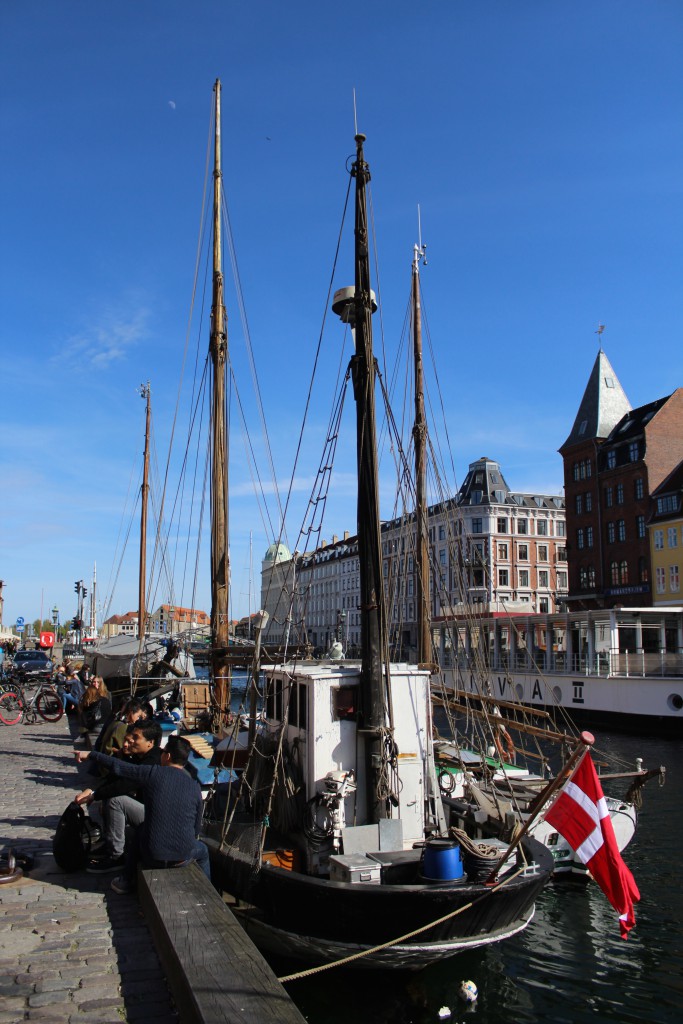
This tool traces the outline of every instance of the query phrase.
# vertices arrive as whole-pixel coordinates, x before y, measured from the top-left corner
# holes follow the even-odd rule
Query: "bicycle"
[[[57,722],[62,718],[64,711],[61,699],[56,689],[48,683],[41,683],[30,698],[23,687],[16,681],[0,693],[0,722],[5,725],[16,725],[25,718],[28,725],[36,722],[39,715],[44,720],[50,722]]]

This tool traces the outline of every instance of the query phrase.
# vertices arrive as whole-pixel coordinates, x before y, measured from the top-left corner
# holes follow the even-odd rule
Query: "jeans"
[[[105,838],[108,852],[111,857],[119,857],[124,854],[127,825],[137,828],[144,820],[144,805],[139,801],[128,795],[121,795],[109,799],[103,802],[103,816],[105,827]]]
[[[58,693],[61,698],[64,711],[68,710],[67,709],[67,702],[78,708],[79,701],[73,698],[70,693],[63,689],[58,688]]]

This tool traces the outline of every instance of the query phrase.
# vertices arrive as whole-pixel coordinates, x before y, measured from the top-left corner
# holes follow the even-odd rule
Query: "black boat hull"
[[[232,848],[221,850],[218,841],[205,837],[210,850],[213,882],[221,889],[257,908],[261,923],[283,932],[339,946],[372,947],[389,943],[393,946],[410,947],[441,946],[466,942],[468,948],[506,937],[524,927],[533,912],[534,900],[547,882],[552,871],[552,857],[541,845],[531,840],[527,849],[533,848],[534,866],[500,878],[502,885],[488,886],[480,883],[419,881],[414,884],[378,884],[339,882],[309,876],[264,862],[258,872],[254,872],[252,860]],[[456,948],[449,954],[439,951],[437,959],[460,951]],[[420,964],[430,961],[421,950]]]

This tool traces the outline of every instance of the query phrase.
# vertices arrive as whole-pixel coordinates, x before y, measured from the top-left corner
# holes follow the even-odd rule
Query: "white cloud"
[[[143,307],[127,315],[105,310],[97,322],[87,326],[75,334],[68,338],[58,357],[61,363],[65,361],[77,364],[81,368],[85,365],[95,369],[102,370],[123,359],[148,333],[149,311]]]

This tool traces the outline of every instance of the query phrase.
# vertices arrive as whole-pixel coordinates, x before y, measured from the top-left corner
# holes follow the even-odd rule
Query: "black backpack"
[[[81,870],[85,867],[88,860],[93,854],[94,847],[101,837],[100,830],[94,822],[87,816],[82,807],[72,801],[60,818],[53,840],[53,854],[56,862],[63,871],[70,872]]]

